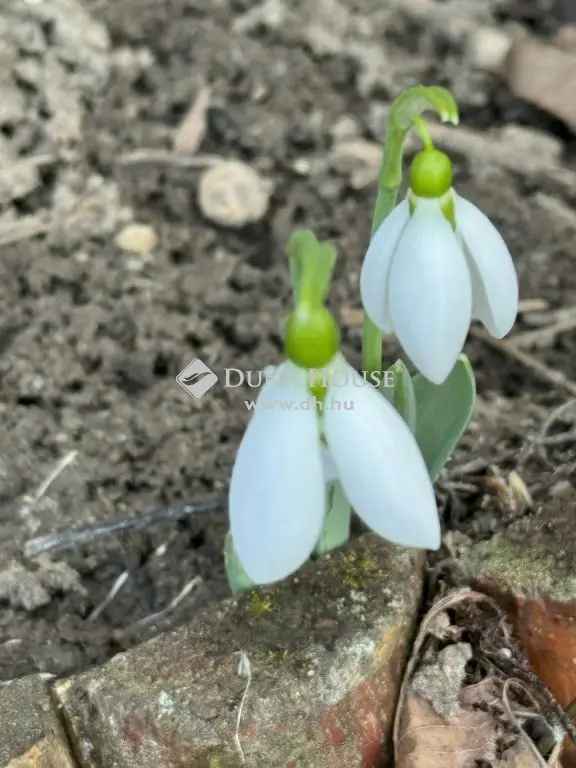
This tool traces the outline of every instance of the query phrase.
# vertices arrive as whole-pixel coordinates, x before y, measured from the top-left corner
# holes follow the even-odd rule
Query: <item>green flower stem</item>
[[[419,115],[414,118],[413,123],[416,129],[425,148],[426,149],[433,149],[433,143],[428,126],[424,119]]]
[[[379,178],[378,193],[374,211],[371,234],[373,235],[395,206],[402,181],[402,169],[404,146],[407,135],[412,128],[416,126],[426,147],[431,138],[421,117],[422,112],[431,110],[437,113],[441,120],[456,125],[459,120],[457,105],[451,93],[442,87],[435,86],[427,87],[419,85],[406,90],[393,102],[389,113],[386,138]],[[363,337],[363,370],[368,374],[382,371],[382,334],[366,315],[364,322]]]

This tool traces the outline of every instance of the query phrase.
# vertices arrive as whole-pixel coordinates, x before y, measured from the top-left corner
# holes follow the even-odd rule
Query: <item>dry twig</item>
[[[181,153],[194,154],[199,149],[206,132],[207,122],[206,118],[208,109],[210,104],[211,88],[204,86],[199,91],[193,104],[181,123],[174,137],[173,147],[176,152]]]
[[[33,496],[28,496],[24,497],[24,504],[20,510],[20,515],[24,517],[30,514],[32,510],[49,489],[52,484],[68,466],[74,462],[77,456],[77,451],[73,450],[68,453],[60,460],[57,463],[46,479],[42,482]]]
[[[153,623],[159,622],[176,609],[189,594],[201,584],[203,580],[200,576],[196,576],[190,580],[174,598],[170,602],[166,607],[152,614],[150,614],[140,619],[133,624],[116,632],[116,637],[122,637],[131,633],[134,629],[143,627]]]
[[[88,618],[89,622],[95,621],[112,602],[124,586],[128,580],[130,575],[128,571],[124,571],[115,581],[109,592],[105,598],[91,613]]]
[[[121,155],[118,161],[120,165],[126,167],[133,166],[166,165],[178,168],[197,168],[201,169],[221,163],[223,158],[216,155],[192,155],[161,149],[153,149],[144,148]]]
[[[548,432],[557,421],[561,420],[567,415],[569,411],[576,408],[576,399],[571,399],[553,410],[544,422],[538,434],[534,437],[528,439],[521,452],[519,459],[519,464],[525,464],[527,460],[531,457],[535,448],[541,448],[550,445],[559,445],[576,440],[576,432],[572,430],[558,435],[548,436]]]
[[[512,337],[509,342],[518,348],[543,348],[551,345],[555,338],[559,335],[576,329],[576,308],[572,307],[550,313],[549,316],[552,322],[542,328],[532,331],[523,332]]]
[[[235,743],[242,765],[246,763],[244,752],[240,740],[240,729],[243,712],[252,680],[252,673],[249,658],[244,651],[239,651],[240,659],[238,667],[238,673],[241,677],[245,677],[247,681],[239,707],[237,717],[235,736]]]
[[[553,385],[568,392],[571,396],[576,397],[576,383],[567,378],[562,372],[553,369],[540,361],[533,356],[521,350],[511,341],[503,341],[492,337],[481,329],[476,328],[472,328],[471,333],[474,337],[484,342],[489,346],[513,360],[523,365],[532,371],[535,376],[541,380]]]
[[[48,219],[45,215],[31,215],[22,217],[16,221],[4,222],[0,224],[0,247],[13,244],[42,234],[46,234],[50,229],[50,223]]]

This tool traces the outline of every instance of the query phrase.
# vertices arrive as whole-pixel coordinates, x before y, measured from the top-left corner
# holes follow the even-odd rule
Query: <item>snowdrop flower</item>
[[[238,451],[232,475],[229,500],[231,530],[235,551],[247,574],[254,583],[270,583],[284,578],[297,569],[310,557],[321,534],[326,509],[327,483],[337,477],[350,503],[366,524],[382,536],[400,545],[434,549],[440,545],[440,530],[433,488],[423,459],[414,437],[396,410],[372,385],[367,383],[337,352],[322,371],[326,387],[321,410],[310,390],[310,370],[289,360],[280,365],[261,391],[252,417]]]
[[[364,261],[361,276],[361,290],[363,305],[372,322],[384,333],[395,333],[406,354],[425,377],[437,384],[442,383],[450,373],[462,349],[472,318],[479,319],[493,337],[502,338],[510,331],[518,310],[518,282],[512,259],[504,240],[486,216],[475,206],[452,190],[452,170],[449,157],[431,146],[418,153],[411,167],[411,189],[407,198],[396,207],[375,232]]]

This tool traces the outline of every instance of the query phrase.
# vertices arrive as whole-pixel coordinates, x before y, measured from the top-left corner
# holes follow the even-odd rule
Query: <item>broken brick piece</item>
[[[134,768],[235,768],[242,765],[242,752],[248,765],[290,768],[382,768],[390,764],[392,720],[404,666],[414,632],[421,597],[424,559],[422,554],[395,547],[369,535],[312,564],[282,584],[205,608],[192,623],[116,657],[102,668],[81,675],[55,686],[84,768]],[[240,653],[244,653],[251,667],[251,683],[246,693],[247,678],[239,673]],[[239,730],[237,724],[243,698]]]

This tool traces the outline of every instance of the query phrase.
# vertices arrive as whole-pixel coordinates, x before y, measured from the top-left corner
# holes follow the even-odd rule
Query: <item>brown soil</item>
[[[96,174],[114,187],[135,221],[151,224],[161,239],[151,258],[139,264],[113,244],[124,212],[111,210],[86,234],[69,222],[59,236],[40,236],[0,248],[0,563],[22,562],[22,545],[35,536],[142,514],[147,508],[225,496],[235,450],[247,420],[247,390],[216,388],[198,403],[186,397],[174,382],[175,373],[196,356],[218,371],[226,367],[258,369],[281,359],[281,321],[289,306],[290,290],[284,247],[292,228],[303,225],[334,241],[340,255],[332,304],[342,321],[346,355],[358,365],[360,356],[358,273],[367,238],[375,187],[356,189],[331,164],[336,125],[346,116],[355,120],[359,137],[379,141],[384,129],[383,107],[402,87],[417,81],[449,85],[460,99],[463,125],[478,130],[519,123],[561,142],[566,167],[573,167],[573,140],[562,124],[514,99],[495,77],[470,70],[460,37],[444,25],[426,24],[403,3],[355,0],[318,4],[335,24],[332,6],[344,17],[343,31],[331,33],[337,44],[327,46],[298,17],[312,12],[305,2],[286,3],[285,23],[246,23],[253,4],[244,0],[86,0],[85,5],[111,34],[110,73],[105,90],[85,97],[81,139],[73,152],[42,171],[38,186],[10,205],[15,218],[56,210],[58,195],[85,195],[84,181]],[[200,604],[227,594],[221,552],[227,522],[223,509],[97,540],[53,555],[77,573],[49,582],[46,561],[23,562],[32,591],[43,583],[51,599],[31,609],[0,597],[0,680],[38,670],[61,674],[90,666],[154,633],[192,619]],[[503,502],[492,465],[504,475],[515,468],[537,501],[544,501],[557,481],[573,477],[576,457],[575,443],[530,448],[552,410],[567,401],[567,392],[542,381],[534,372],[472,338],[466,348],[475,367],[481,399],[476,418],[439,487],[446,525],[483,537],[523,512],[520,506]],[[547,301],[547,311],[576,306],[573,231],[553,205],[573,205],[569,195],[493,165],[473,176],[467,157],[458,156],[456,184],[461,192],[478,203],[501,228],[517,260],[523,298]],[[203,82],[211,84],[212,98],[202,153],[244,160],[273,182],[272,206],[264,219],[239,231],[213,225],[203,217],[197,202],[198,171],[159,164],[126,165],[121,158],[133,150],[166,148]],[[479,23],[515,18],[543,36],[555,32],[545,3],[531,3],[530,19],[519,2],[467,0]],[[534,352],[536,359],[576,380],[573,330]],[[2,137],[24,157],[47,150],[40,122],[25,134],[5,122]],[[27,513],[26,503],[60,459],[74,449],[78,457]],[[196,574],[203,584],[162,620],[143,626],[138,620],[162,610]],[[94,622],[87,619],[124,570],[131,574],[123,589]],[[472,475],[458,476],[458,469],[476,458],[485,460]],[[538,318],[525,313],[514,332],[532,330]],[[385,350],[391,361],[399,350],[389,341]],[[553,433],[567,427],[565,417],[551,427]]]

